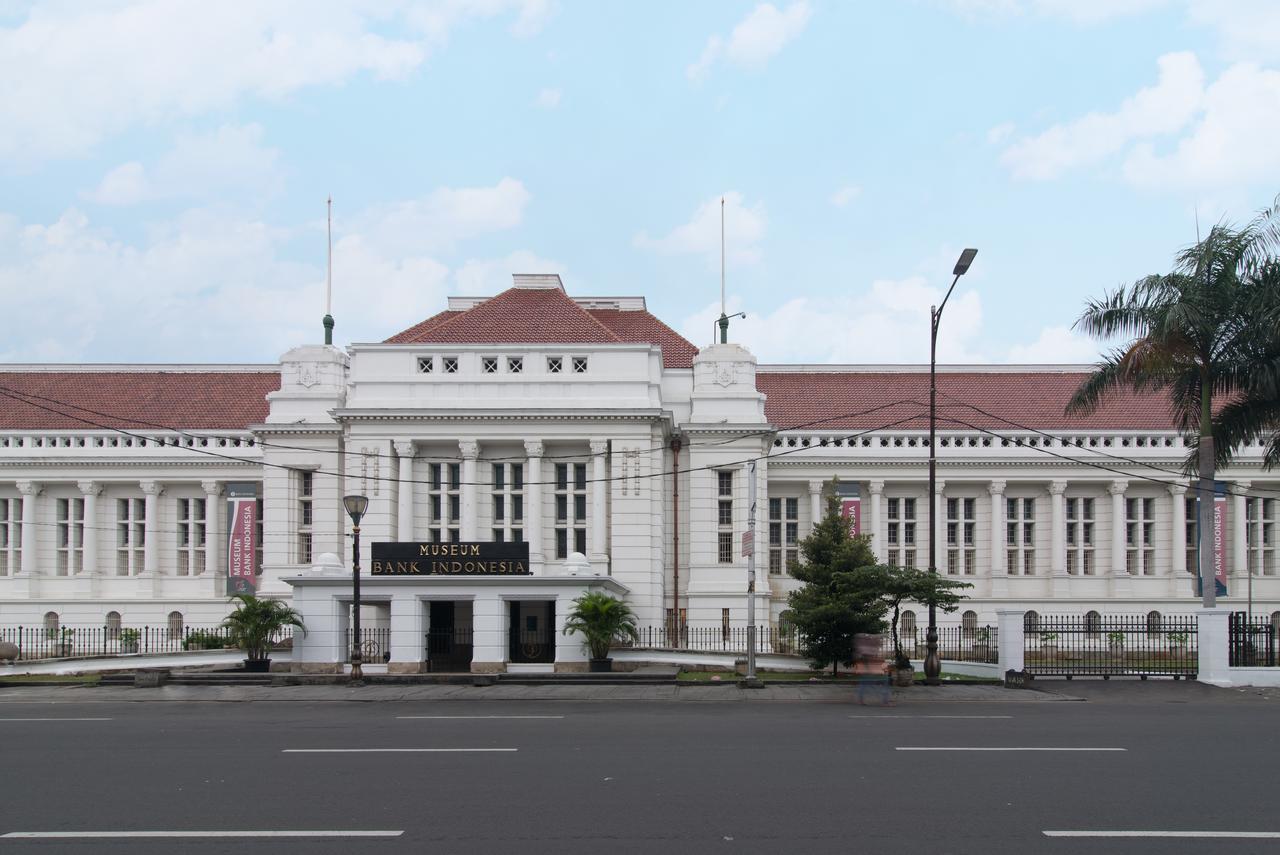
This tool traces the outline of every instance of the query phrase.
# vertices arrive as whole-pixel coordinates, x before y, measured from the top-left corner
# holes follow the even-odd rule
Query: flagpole
[[[325,330],[325,345],[332,345],[332,336],[334,325],[334,320],[331,313],[332,287],[332,199],[331,194],[327,199],[327,249],[326,284],[325,315],[322,322]]]

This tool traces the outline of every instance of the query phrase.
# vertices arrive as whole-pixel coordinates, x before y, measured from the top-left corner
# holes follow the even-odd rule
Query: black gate
[[[535,613],[534,609],[523,610],[521,601],[511,601],[510,606],[509,651],[509,661],[516,664],[537,663],[553,663],[555,659],[555,639],[553,634],[554,612],[554,601],[547,604],[551,607],[544,613]]]
[[[427,670],[431,672],[469,672],[473,653],[473,638],[471,628],[460,628],[455,625],[455,603],[451,601],[432,601],[430,605],[430,623],[426,638],[426,650]]]
[[[1245,612],[1234,612],[1229,615],[1229,665],[1236,667],[1277,667],[1280,663],[1278,654],[1280,627],[1265,615],[1255,616],[1251,622]]]
[[[1198,668],[1198,629],[1196,617],[1187,615],[1162,616],[1155,611],[1146,615],[1106,616],[1091,612],[1083,616],[1039,616],[1033,624],[1025,627],[1024,658],[1026,672],[1036,676],[1139,676],[1166,676],[1195,678]]]

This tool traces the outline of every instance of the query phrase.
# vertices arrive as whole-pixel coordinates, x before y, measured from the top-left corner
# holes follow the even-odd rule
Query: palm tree
[[[1219,440],[1216,459],[1219,466],[1229,462],[1233,450],[1247,443],[1262,441],[1265,445],[1264,467],[1270,468],[1280,465],[1280,260],[1272,259],[1262,264],[1247,277],[1249,315],[1254,319],[1254,334],[1244,344],[1240,358],[1240,387],[1236,396],[1219,410],[1214,420],[1214,434]]]
[[[266,661],[273,636],[286,627],[291,626],[299,628],[305,636],[306,629],[298,612],[280,601],[259,598],[251,594],[239,594],[232,599],[237,601],[237,609],[224,619],[222,626],[228,630],[229,640],[245,651],[248,660],[258,662]]]
[[[1149,276],[1087,304],[1075,326],[1098,339],[1127,336],[1130,340],[1104,357],[1093,374],[1084,381],[1067,406],[1067,413],[1092,413],[1108,395],[1124,387],[1139,391],[1167,390],[1177,427],[1187,433],[1198,432],[1199,496],[1212,496],[1216,458],[1212,407],[1216,395],[1220,402],[1238,393],[1248,382],[1241,356],[1258,334],[1248,311],[1257,294],[1247,282],[1261,266],[1271,234],[1268,212],[1240,231],[1225,225],[1215,226],[1204,239],[1177,254],[1174,272]],[[1203,577],[1212,565],[1212,539],[1203,537],[1200,556],[1205,607],[1215,604],[1215,586]],[[1210,531],[1212,507],[1208,500],[1199,503],[1200,531]],[[1229,453],[1230,442],[1222,443]]]
[[[638,635],[634,612],[624,601],[600,591],[588,591],[573,601],[573,606],[567,617],[563,633],[567,635],[579,631],[584,637],[584,642],[593,660],[607,660],[611,645],[616,641],[634,641]]]

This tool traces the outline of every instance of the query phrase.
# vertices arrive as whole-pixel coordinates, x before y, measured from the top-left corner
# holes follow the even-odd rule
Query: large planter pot
[[[909,666],[905,668],[896,668],[893,672],[893,685],[897,687],[911,687],[914,683],[914,668]]]
[[[612,658],[604,658],[602,659],[589,659],[589,672],[597,673],[612,672]]]
[[[270,665],[270,658],[262,659],[243,659],[245,672],[252,673],[265,673],[269,671]]]

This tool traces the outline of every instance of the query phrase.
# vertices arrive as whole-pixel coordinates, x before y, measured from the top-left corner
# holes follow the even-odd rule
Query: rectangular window
[[[732,532],[723,532],[718,532],[718,562],[724,564],[728,564],[733,562],[733,536]]]
[[[732,564],[734,559],[733,550],[733,494],[734,480],[732,471],[716,471],[718,504],[717,521],[718,562],[724,564]]]
[[[1035,575],[1035,498],[1006,498],[1006,570],[1009,575]]]
[[[949,575],[973,575],[976,567],[976,546],[975,542],[976,512],[976,500],[972,498],[946,498],[947,571]]]
[[[1066,531],[1065,535],[1066,551],[1066,568],[1069,575],[1094,575],[1094,499],[1087,497],[1067,497],[1065,501]]]
[[[1125,519],[1126,571],[1131,575],[1148,576],[1157,575],[1154,540],[1155,503],[1153,498],[1126,498],[1125,503],[1126,521]]]
[[[460,463],[430,463],[428,467],[428,502],[430,511],[429,532],[433,543],[458,542],[460,538]]]
[[[21,540],[22,498],[0,498],[0,576],[15,575],[21,570]]]
[[[886,559],[892,565],[908,567],[916,567],[916,499],[908,497],[891,497],[886,500],[887,512],[887,545],[891,548],[887,550]]]
[[[116,558],[116,576],[133,576],[142,573],[144,568],[145,521],[145,500],[140,498],[123,498],[116,501],[116,531],[117,535]]]
[[[428,374],[433,372],[434,368],[434,359],[430,356],[421,356],[417,358],[417,367],[418,373]]]
[[[790,573],[793,566],[798,560],[798,519],[799,499],[794,497],[772,498],[768,501],[769,571],[772,576]]]
[[[554,490],[553,494],[556,513],[556,558],[567,559],[571,542],[573,550],[585,554],[587,549],[587,494],[586,463],[555,463]]]
[[[298,564],[311,565],[313,558],[313,521],[314,473],[310,471],[297,472],[298,501],[297,553],[295,559]],[[402,485],[400,489],[411,489],[411,485]]]
[[[482,357],[482,372],[488,374],[497,374],[499,361],[497,357]]]
[[[1188,573],[1198,576],[1199,559],[1197,534],[1198,530],[1198,506],[1195,497],[1186,497],[1184,506],[1185,510],[1185,551],[1186,569]]]
[[[65,499],[61,498],[57,500],[56,561],[56,574],[62,576],[71,575],[81,572],[83,566],[84,499]]]
[[[1271,498],[1247,498],[1246,503],[1246,528],[1248,563],[1249,573],[1258,576],[1277,576],[1276,527],[1279,502]]]
[[[496,542],[518,542],[522,540],[523,508],[523,463],[500,463],[494,462],[492,466],[492,507],[493,515],[492,524]],[[501,537],[497,536],[500,531]]]
[[[730,608],[722,608],[722,640],[727,642],[730,637]]]
[[[563,357],[547,357],[547,372],[550,374],[557,374],[562,373],[563,363]]]
[[[573,357],[572,362],[573,372],[576,374],[583,374],[587,373],[588,367],[588,357]]]
[[[522,357],[507,357],[507,372],[513,374],[518,374],[522,373],[523,367],[523,361]]]
[[[459,364],[458,357],[447,356],[442,358],[443,371],[447,374],[454,374],[458,372],[459,368]]]
[[[206,520],[207,508],[205,499],[179,498],[177,502],[178,541],[177,572],[178,576],[199,575],[205,571],[206,563]]]

